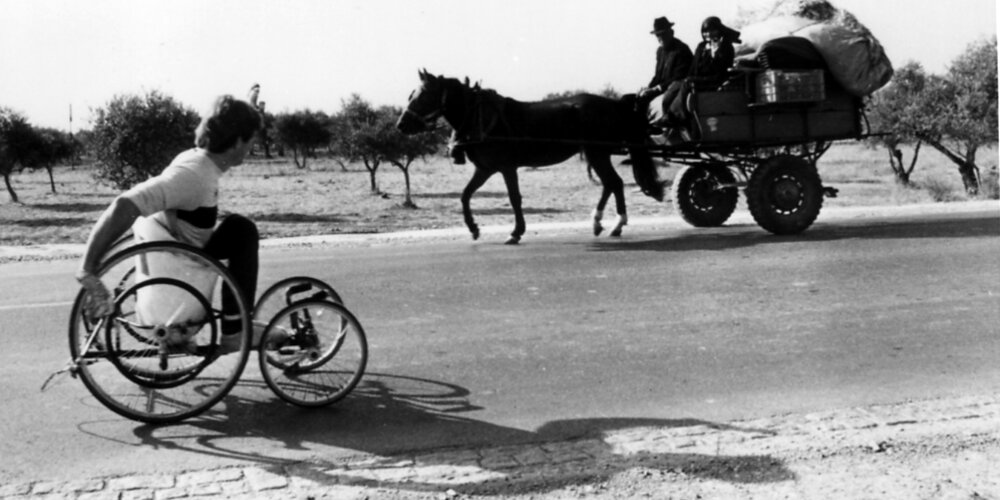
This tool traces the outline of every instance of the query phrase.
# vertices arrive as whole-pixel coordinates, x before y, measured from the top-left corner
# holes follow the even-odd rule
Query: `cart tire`
[[[823,190],[821,181],[815,165],[800,157],[789,155],[779,155],[769,159],[757,167],[750,177],[746,192],[749,211],[760,227],[774,234],[781,235],[797,234],[808,228],[818,216],[823,203]]]
[[[738,190],[734,187],[719,187],[724,184],[733,185],[737,180],[728,168],[710,168],[696,165],[684,167],[676,174],[673,185],[673,197],[676,208],[684,220],[695,227],[718,227],[725,223],[735,210],[738,198]]]

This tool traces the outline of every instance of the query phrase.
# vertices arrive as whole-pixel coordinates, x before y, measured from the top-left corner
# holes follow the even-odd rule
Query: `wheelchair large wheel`
[[[114,412],[131,419],[154,424],[172,423],[200,414],[220,401],[238,381],[249,355],[251,337],[250,309],[231,274],[219,262],[198,249],[175,242],[150,242],[129,247],[105,259],[96,274],[115,295],[115,309],[107,318],[89,318],[85,306],[90,297],[84,289],[79,292],[73,304],[69,328],[70,351],[82,381],[95,398]],[[219,346],[223,295],[230,296],[238,306],[243,335],[236,350],[225,355]]]
[[[293,303],[282,310],[270,321],[263,335],[258,349],[261,372],[267,385],[281,398],[296,405],[314,407],[331,404],[343,398],[353,390],[363,375],[367,361],[367,344],[365,332],[355,316],[342,305],[325,300],[306,300]]]
[[[306,276],[295,276],[281,280],[266,289],[260,296],[254,308],[253,315],[253,321],[266,324],[281,310],[295,302],[306,300],[328,300],[339,304],[343,304],[342,298],[330,285],[318,279]]]

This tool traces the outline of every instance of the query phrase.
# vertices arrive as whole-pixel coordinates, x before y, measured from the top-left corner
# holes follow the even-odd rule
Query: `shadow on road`
[[[644,429],[704,428],[759,433],[767,431],[744,429],[693,419],[598,418],[552,421],[532,432],[493,424],[465,415],[481,409],[469,401],[469,390],[451,383],[369,372],[348,399],[325,409],[307,410],[290,406],[275,398],[260,402],[232,394],[225,399],[225,408],[175,426],[138,426],[133,431],[144,446],[250,461],[278,474],[294,474],[322,484],[349,484],[363,486],[388,486],[416,491],[435,491],[452,487],[466,494],[503,494],[544,492],[568,486],[600,483],[618,474],[638,467],[738,483],[779,482],[795,478],[779,459],[767,455],[733,456],[690,453],[626,453],[602,439],[606,433],[633,430],[642,435]],[[303,462],[302,450],[311,451],[325,446],[357,451],[369,455],[355,468],[350,460]],[[267,391],[262,383],[242,382],[239,393]],[[421,469],[452,471],[436,479],[413,471]],[[267,440],[267,446],[250,446],[249,442]]]
[[[873,240],[888,239],[967,238],[1000,236],[1000,222],[993,214],[983,214],[940,220],[902,221],[872,221],[822,224],[818,223],[801,234],[788,236],[773,235],[754,225],[727,226],[720,228],[687,229],[673,233],[668,237],[643,240],[619,240],[607,239],[595,240],[590,246],[591,251],[626,251],[630,250],[675,252],[709,250],[724,250],[780,243],[799,243],[839,241],[855,239]]]

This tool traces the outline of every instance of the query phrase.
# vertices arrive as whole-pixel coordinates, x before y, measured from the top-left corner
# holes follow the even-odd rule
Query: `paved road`
[[[334,283],[368,329],[372,355],[364,384],[345,403],[315,412],[283,405],[250,373],[232,396],[208,415],[179,426],[156,428],[123,420],[97,404],[78,381],[68,380],[41,394],[37,387],[67,356],[64,338],[73,263],[64,261],[3,264],[0,324],[9,341],[1,355],[0,483],[189,470],[227,465],[264,465],[366,453],[387,454],[446,446],[480,446],[571,439],[596,431],[696,421],[711,422],[920,399],[995,394],[1000,388],[1000,215],[992,204],[988,210],[857,218],[828,216],[799,237],[774,237],[745,222],[713,230],[692,230],[674,224],[631,227],[621,240],[589,238],[584,231],[530,235],[520,247],[502,246],[500,237],[475,243],[463,240],[271,249],[264,253],[263,285],[292,274],[309,274]]]

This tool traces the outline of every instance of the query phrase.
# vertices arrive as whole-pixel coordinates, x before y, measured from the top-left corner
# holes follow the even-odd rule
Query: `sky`
[[[353,93],[376,105],[405,106],[408,95],[418,84],[417,70],[424,68],[435,74],[471,79],[518,100],[537,100],[549,93],[580,89],[597,92],[609,86],[620,92],[635,92],[652,77],[656,40],[650,32],[655,17],[666,16],[675,23],[676,36],[695,48],[702,20],[712,14],[732,23],[738,11],[774,4],[773,0],[119,0],[0,0],[0,104],[24,114],[32,124],[74,131],[91,127],[92,109],[103,107],[115,96],[157,90],[200,112],[219,94],[245,96],[253,82],[261,85],[260,98],[272,113],[308,109],[335,113]],[[928,72],[942,74],[970,43],[997,35],[996,0],[830,0],[833,5],[853,13],[880,40],[895,68],[909,61],[919,61]]]

